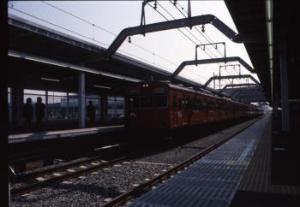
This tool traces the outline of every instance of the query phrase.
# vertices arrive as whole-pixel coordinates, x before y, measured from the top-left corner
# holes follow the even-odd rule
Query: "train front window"
[[[159,95],[155,95],[153,96],[142,96],[141,99],[141,107],[144,108],[155,108],[166,107],[167,105],[167,97],[165,96]]]
[[[152,107],[152,97],[150,96],[142,96],[141,99],[141,107],[144,108]]]
[[[153,107],[166,107],[167,105],[167,97],[165,96],[153,96]]]

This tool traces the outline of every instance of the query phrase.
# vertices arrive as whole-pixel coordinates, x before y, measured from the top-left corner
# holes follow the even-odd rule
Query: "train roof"
[[[146,83],[150,84],[151,83],[157,83],[165,85],[169,87],[170,88],[177,89],[185,91],[199,94],[216,99],[223,100],[234,103],[235,104],[242,105],[244,106],[256,108],[254,105],[242,103],[237,101],[231,100],[233,99],[218,96],[211,94],[207,93],[209,92],[205,90],[197,90],[193,88],[186,87],[181,84],[174,84],[169,81],[144,81],[139,83],[142,83],[140,84]]]

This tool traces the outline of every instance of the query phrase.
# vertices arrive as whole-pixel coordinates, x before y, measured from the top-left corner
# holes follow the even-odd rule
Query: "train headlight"
[[[130,114],[130,118],[136,118],[136,113],[132,112]]]

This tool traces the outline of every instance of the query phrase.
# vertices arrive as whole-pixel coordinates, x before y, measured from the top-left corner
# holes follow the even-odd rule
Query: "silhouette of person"
[[[38,129],[41,128],[43,120],[45,113],[45,105],[46,104],[42,103],[42,98],[40,97],[37,98],[37,103],[35,105],[35,110],[36,120],[36,124]]]
[[[95,107],[93,105],[92,101],[89,101],[89,103],[87,107],[87,114],[89,121],[90,124],[94,124],[95,120]]]
[[[23,116],[25,120],[25,126],[30,129],[31,127],[31,125],[33,114],[32,99],[31,98],[27,98],[26,100],[26,104],[24,104],[23,111]]]

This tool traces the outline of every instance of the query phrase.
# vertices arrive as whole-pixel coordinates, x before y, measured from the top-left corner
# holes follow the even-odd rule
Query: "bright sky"
[[[34,1],[17,1],[15,2],[9,2],[9,13],[17,15],[37,23],[82,39],[107,48],[122,29],[132,26],[138,26],[140,23],[142,1],[60,1],[56,2],[52,1],[48,2]],[[227,56],[239,56],[252,66],[250,59],[243,44],[238,44],[231,41],[225,36],[211,25],[207,23],[204,34],[201,31],[201,26],[195,27],[191,30],[188,28],[180,29],[186,36],[176,29],[160,32],[150,33],[145,36],[141,35],[132,36],[130,44],[126,39],[117,52],[131,57],[170,72],[173,72],[182,61],[191,60],[195,60],[195,43],[208,43],[207,39],[212,42],[226,42]],[[178,10],[170,1],[165,0],[163,1],[158,1],[157,10],[152,8],[153,2],[145,7],[146,19],[146,24],[165,21],[164,16],[169,20],[183,18],[182,11],[184,14],[187,10],[187,1],[178,1],[177,6]],[[237,30],[224,2],[222,1],[192,1],[192,16],[207,14],[213,14],[235,31]],[[219,73],[219,66],[225,64],[206,64],[208,65],[188,66],[179,75],[203,84],[211,75]],[[198,59],[206,59],[212,57],[223,57],[223,49],[220,45],[218,51],[212,47],[208,47],[205,52],[200,49],[198,51]],[[229,66],[226,70],[221,70],[222,75],[238,74],[238,71]],[[245,68],[241,67],[241,74],[250,74]],[[246,82],[246,80],[236,80],[234,83]],[[221,87],[225,85],[229,81],[222,81]],[[238,64],[232,62],[228,64]],[[189,40],[187,36],[194,41]],[[218,81],[215,86],[218,87]],[[256,75],[253,76],[258,79]]]

